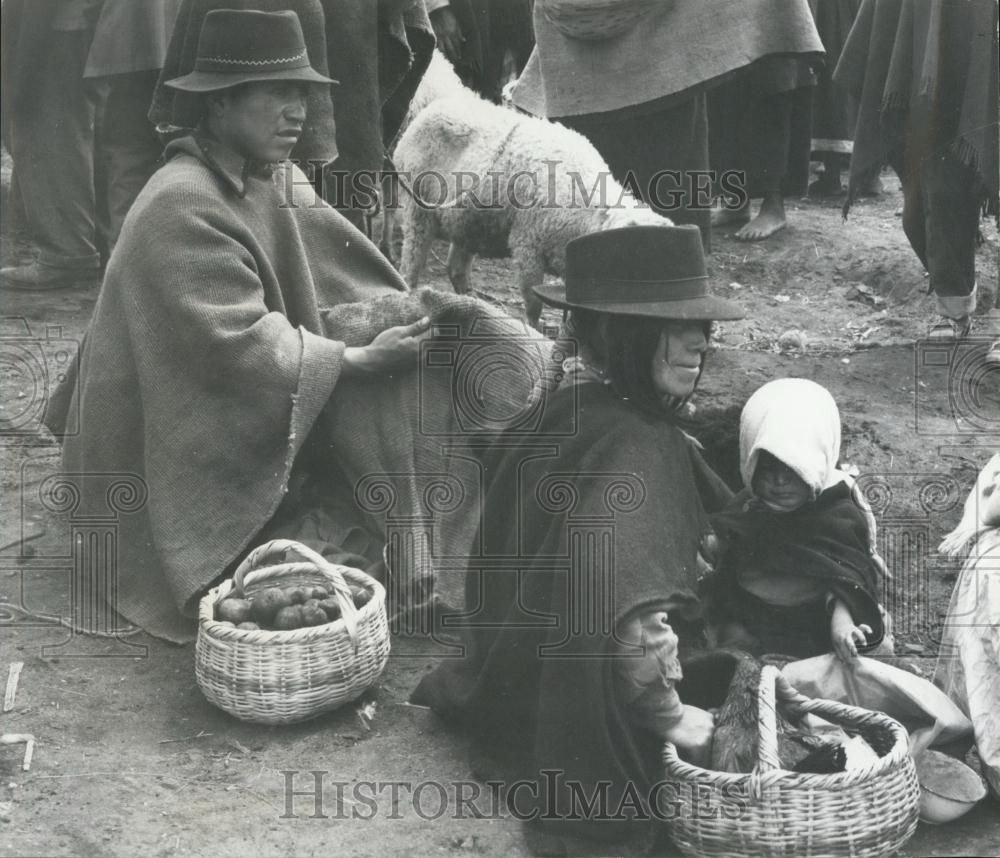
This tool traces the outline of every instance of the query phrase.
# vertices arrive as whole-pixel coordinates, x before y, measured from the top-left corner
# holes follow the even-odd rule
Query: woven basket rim
[[[795,695],[795,700],[788,699],[781,701],[791,708],[814,707],[835,711],[814,713],[833,723],[865,720],[868,729],[882,729],[893,737],[893,746],[869,766],[832,773],[796,772],[782,768],[762,769],[759,759],[750,772],[718,772],[682,760],[673,742],[664,743],[662,762],[668,771],[681,767],[683,773],[675,775],[680,779],[731,786],[752,781],[767,785],[780,784],[785,787],[791,782],[800,787],[832,788],[851,785],[875,778],[896,768],[910,758],[907,730],[901,723],[885,713],[823,698],[809,698],[795,690],[773,666],[765,666],[761,675],[761,685],[775,677],[785,696]]]
[[[327,623],[290,630],[248,629],[239,629],[234,626],[226,626],[214,618],[214,606],[226,597],[233,589],[232,579],[227,579],[203,595],[199,605],[198,629],[204,629],[206,634],[221,640],[260,644],[275,643],[304,643],[316,638],[341,631],[347,633],[346,624],[343,617]],[[362,571],[347,567],[343,567],[366,577],[370,582],[372,597],[367,603],[358,609],[358,624],[362,624],[379,610],[380,604],[384,604],[386,595],[384,587],[376,580]],[[316,570],[316,575],[322,575],[321,570]]]

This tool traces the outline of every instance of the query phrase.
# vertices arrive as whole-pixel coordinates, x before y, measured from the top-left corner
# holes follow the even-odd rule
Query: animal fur
[[[441,98],[461,96],[471,92],[461,81],[450,62],[439,50],[435,49],[430,62],[411,101],[403,121],[390,147],[390,158],[394,157],[396,144],[417,115],[431,103]],[[381,236],[379,247],[385,256],[395,262],[392,247],[398,220],[397,211],[400,189],[398,181],[392,171],[383,174],[381,181],[381,197],[383,205],[383,214]]]
[[[537,325],[542,305],[530,288],[542,284],[545,274],[563,275],[566,242],[590,232],[631,225],[672,223],[636,200],[613,179],[606,163],[586,138],[562,125],[497,106],[467,90],[457,97],[434,100],[417,115],[399,141],[394,161],[415,194],[402,193],[403,247],[400,270],[411,289],[417,287],[433,240],[445,237],[450,243],[447,268],[455,292],[468,293],[474,256],[511,256],[529,324]]]
[[[723,772],[749,773],[757,762],[758,748],[757,703],[762,664],[748,654],[741,654],[725,700],[716,717],[710,769]],[[878,756],[861,736],[850,737],[842,731],[832,734],[816,735],[784,717],[779,709],[777,717],[778,755],[782,769],[800,772],[831,773],[862,766],[877,760]]]

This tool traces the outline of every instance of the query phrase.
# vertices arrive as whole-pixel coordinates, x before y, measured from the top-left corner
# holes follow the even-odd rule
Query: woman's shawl
[[[507,438],[486,459],[487,498],[480,537],[471,554],[466,582],[466,646],[463,657],[446,659],[423,680],[411,699],[471,728],[493,751],[505,748],[526,753],[531,760],[523,776],[539,784],[538,804],[542,813],[569,814],[572,791],[589,798],[606,781],[611,815],[631,794],[642,808],[660,763],[657,738],[636,733],[626,722],[614,693],[611,646],[617,622],[634,610],[667,609],[674,623],[699,616],[697,551],[708,524],[702,505],[714,507],[730,494],[679,430],[637,413],[599,384],[564,386],[547,403],[541,427],[527,439]],[[645,829],[621,816],[618,824],[586,818],[549,822],[552,831],[625,840]]]
[[[818,499],[792,512],[773,512],[757,502],[735,503],[735,509],[712,516],[712,527],[727,547],[719,565],[719,579],[714,585],[730,595],[737,589],[741,571],[750,569],[782,576],[805,576],[825,583],[850,608],[856,624],[867,623],[873,630],[867,641],[868,646],[876,646],[884,637],[884,624],[878,606],[880,599],[879,569],[871,554],[868,523],[864,512],[858,506],[851,488],[844,482],[823,491]]]

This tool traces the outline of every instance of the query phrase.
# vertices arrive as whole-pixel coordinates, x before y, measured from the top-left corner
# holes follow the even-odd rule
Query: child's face
[[[813,500],[810,487],[790,468],[767,451],[760,451],[752,482],[753,493],[775,511],[790,512]]]

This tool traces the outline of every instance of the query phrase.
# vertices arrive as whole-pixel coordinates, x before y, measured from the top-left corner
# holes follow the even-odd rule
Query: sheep
[[[590,232],[631,225],[671,225],[671,221],[637,200],[612,177],[608,165],[584,136],[559,124],[494,105],[467,90],[460,96],[436,99],[419,112],[400,139],[395,151],[396,167],[402,178],[403,245],[401,271],[410,288],[417,287],[432,241],[439,236],[450,241],[447,268],[452,287],[460,294],[468,291],[474,256],[512,256],[527,323],[537,327],[542,307],[531,287],[542,284],[545,274],[563,275],[567,241]]]
[[[413,97],[389,151],[390,161],[394,154],[394,146],[418,114],[428,105],[439,98],[459,96],[472,93],[461,81],[451,64],[441,51],[435,48],[429,64]],[[396,223],[394,202],[399,200],[400,191],[394,172],[388,171],[382,174],[380,189],[383,213],[379,250],[394,263],[392,247]]]

